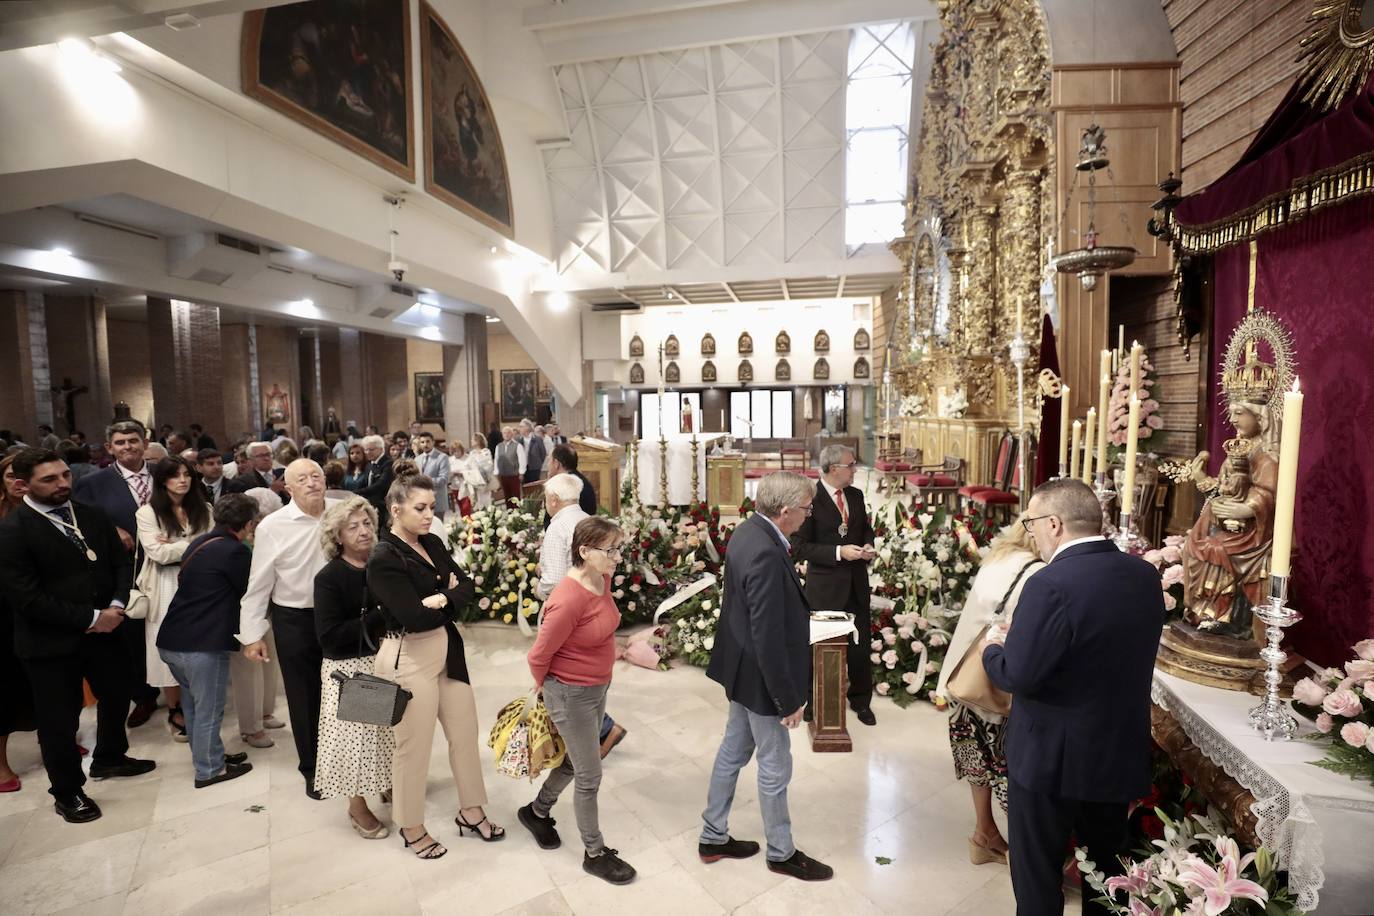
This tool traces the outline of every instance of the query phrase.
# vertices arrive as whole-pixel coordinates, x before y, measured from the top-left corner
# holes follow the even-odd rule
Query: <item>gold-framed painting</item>
[[[743,383],[748,382],[752,382],[754,379],[753,369],[750,360],[745,359],[740,361],[737,377],[739,382]]]
[[[869,379],[871,375],[871,368],[867,357],[859,356],[854,363],[853,376],[856,379]]]
[[[715,383],[717,380],[717,369],[713,360],[707,359],[703,364],[701,372],[702,383]]]
[[[791,371],[789,361],[785,358],[778,360],[775,369],[775,380],[780,382],[791,380]]]
[[[669,361],[666,366],[665,371],[665,380],[666,384],[675,385],[680,383],[681,379],[679,365],[674,361]]]
[[[712,357],[716,355],[716,342],[712,333],[708,332],[702,337],[700,351],[702,356],[707,357]]]
[[[520,369],[518,370],[500,370],[500,395],[501,417],[503,422],[517,422],[522,419],[533,418],[535,414],[536,402],[537,369]]]
[[[513,239],[514,219],[508,168],[497,123],[484,88],[460,42],[429,3],[421,2],[421,76],[426,148],[425,190],[476,220]]]
[[[635,334],[632,338],[629,345],[629,354],[631,358],[642,358],[645,354],[645,346],[643,340],[639,334]]]
[[[676,335],[670,334],[664,342],[664,354],[668,357],[678,357],[680,354],[680,343]]]
[[[422,423],[444,423],[445,393],[444,376],[442,372],[414,372],[413,378],[415,401],[415,419]]]
[[[815,353],[820,354],[828,353],[830,349],[830,338],[827,332],[823,329],[817,331],[813,341],[813,349]]]
[[[854,350],[859,351],[866,351],[870,349],[871,345],[871,338],[869,333],[866,329],[861,327],[855,332],[853,346]]]
[[[629,378],[630,384],[635,385],[640,385],[644,384],[645,378],[645,372],[642,364],[636,362],[630,367]]]
[[[775,352],[780,355],[790,354],[790,336],[786,330],[781,330],[775,338]]]
[[[410,14],[408,0],[313,0],[244,13],[240,44],[241,82],[244,93],[410,182],[416,178]]]

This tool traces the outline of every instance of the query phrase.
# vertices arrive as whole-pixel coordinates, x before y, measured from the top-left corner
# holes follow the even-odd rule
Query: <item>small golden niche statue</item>
[[[1238,326],[1226,349],[1220,385],[1228,406],[1227,418],[1237,435],[1224,443],[1225,456],[1215,479],[1205,473],[1210,454],[1204,451],[1190,461],[1164,464],[1159,470],[1179,483],[1192,482],[1207,499],[1182,546],[1185,591],[1183,615],[1165,632],[1157,664],[1163,669],[1196,682],[1262,693],[1264,663],[1259,657],[1265,627],[1251,610],[1265,599],[1272,540],[1281,415],[1279,393],[1289,388],[1295,373],[1291,340],[1286,329],[1271,314],[1256,310]],[[1266,344],[1275,361],[1267,363],[1259,357],[1259,343]]]

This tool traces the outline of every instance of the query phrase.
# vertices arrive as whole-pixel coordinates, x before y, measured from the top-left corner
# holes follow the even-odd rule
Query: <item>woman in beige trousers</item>
[[[475,702],[465,661],[463,643],[454,622],[459,608],[473,599],[474,584],[456,564],[440,538],[430,533],[435,500],[433,482],[419,474],[398,477],[386,495],[392,528],[382,536],[366,567],[369,587],[382,607],[388,630],[377,655],[375,675],[395,681],[413,694],[402,719],[394,728],[396,747],[392,765],[393,815],[406,847],[425,860],[443,856],[448,850],[430,836],[424,824],[424,796],[435,724],[441,724],[449,746],[449,759],[461,807],[455,819],[461,837],[467,832],[489,842],[503,839],[506,831],[488,821],[484,809],[487,800],[482,773]]]

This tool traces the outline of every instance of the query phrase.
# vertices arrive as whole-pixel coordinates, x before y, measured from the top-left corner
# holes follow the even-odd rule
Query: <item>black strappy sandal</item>
[[[496,842],[504,839],[506,835],[504,828],[495,825],[485,816],[475,824],[468,823],[460,814],[455,817],[455,824],[457,825],[460,837],[466,836],[465,831],[470,830],[480,839],[486,842]],[[484,835],[479,828],[484,823],[488,824],[491,831],[489,835]]]
[[[430,837],[427,831],[413,840],[406,840],[403,831],[398,831],[403,841],[404,846],[408,849],[429,837],[431,842],[427,845],[413,850],[417,858],[428,860],[438,859],[447,853],[447,849]]]

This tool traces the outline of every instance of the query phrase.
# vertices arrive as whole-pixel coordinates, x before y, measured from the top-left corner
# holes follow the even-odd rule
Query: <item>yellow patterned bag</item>
[[[504,706],[500,711],[490,733],[488,743],[494,752],[497,773],[514,778],[526,778],[532,781],[546,768],[557,767],[562,763],[566,747],[549,717],[547,709],[536,692],[532,691],[526,696],[517,698]]]

